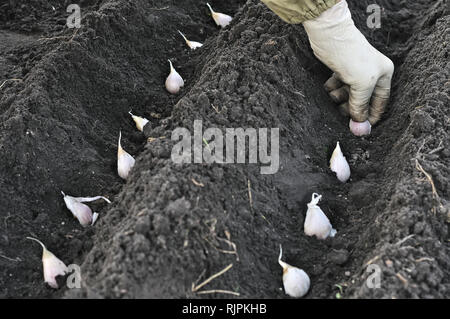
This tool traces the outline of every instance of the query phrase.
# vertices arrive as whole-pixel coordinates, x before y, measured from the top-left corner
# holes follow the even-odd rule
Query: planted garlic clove
[[[280,254],[278,260],[279,264],[283,269],[283,284],[285,293],[292,297],[299,298],[304,296],[308,291],[310,287],[310,279],[308,275],[301,269],[292,266],[286,263],[281,260],[282,256],[282,248],[280,244]]]
[[[127,112],[132,116],[132,118],[134,121],[138,130],[142,132],[144,127],[149,121],[145,118],[138,116],[135,115],[131,113],[131,111]]]
[[[204,44],[198,43],[200,42],[192,41],[188,40],[182,32],[178,30],[179,33],[183,38],[190,49],[195,50],[197,48],[203,47],[201,46]]]
[[[179,92],[180,88],[184,86],[184,81],[177,71],[174,68],[171,61],[169,60],[168,59],[170,66],[170,73],[165,82],[165,86],[168,92],[172,93],[170,94],[175,94]]]
[[[98,213],[93,213],[91,209],[86,205],[82,202],[89,202],[94,201],[100,199],[104,199],[106,202],[111,203],[108,199],[102,196],[88,197],[74,197],[67,195],[61,191],[61,192],[64,197],[64,201],[67,207],[72,213],[75,218],[77,218],[81,225],[85,227],[89,225],[93,225],[98,217]]]
[[[319,239],[323,240],[329,237],[334,237],[336,233],[336,230],[332,228],[332,225],[327,217],[317,204],[320,200],[322,196],[317,194],[318,193],[313,193],[311,202],[307,205],[308,207],[304,224],[304,231],[307,236],[315,236]]]
[[[371,132],[371,125],[369,121],[368,120],[364,122],[356,122],[351,119],[350,118],[349,127],[352,133],[356,136],[362,136],[369,135]]]
[[[348,163],[341,150],[339,142],[337,142],[337,145],[331,157],[330,162],[330,167],[332,171],[336,173],[337,178],[342,182],[346,182],[350,177],[350,168]]]
[[[228,15],[222,13],[218,13],[214,11],[213,10],[209,4],[210,3],[206,3],[206,4],[210,10],[211,13],[214,20],[216,24],[222,28],[226,27],[231,21],[232,19],[232,17]]]
[[[135,159],[121,147],[121,132],[120,132],[118,144],[118,163],[117,161],[118,169],[118,174],[121,178],[126,180],[128,178],[130,170],[131,170],[135,163]]]
[[[25,238],[38,242],[42,246],[43,250],[42,260],[43,264],[44,281],[52,288],[57,289],[58,285],[56,279],[57,276],[62,276],[66,275],[69,271],[66,265],[52,253],[46,249],[45,245],[40,241],[34,238],[30,237]]]
[[[61,193],[63,194],[65,203],[67,208],[71,211],[74,217],[77,218],[81,225],[85,227],[91,224],[92,222],[92,210],[86,205],[78,201],[73,197],[66,195],[62,192]]]

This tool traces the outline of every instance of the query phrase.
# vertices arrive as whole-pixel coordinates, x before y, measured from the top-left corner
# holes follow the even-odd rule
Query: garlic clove
[[[92,223],[92,210],[86,205],[82,203],[75,198],[71,196],[65,195],[62,191],[61,193],[63,194],[65,203],[67,208],[71,211],[74,217],[77,218],[81,225],[85,227]]]
[[[315,236],[319,239],[323,240],[329,237],[334,237],[336,234],[336,230],[332,228],[332,225],[327,217],[317,204],[320,200],[322,196],[317,194],[318,193],[313,193],[311,202],[307,205],[308,207],[304,224],[304,231],[307,236]]]
[[[371,125],[369,121],[367,120],[364,122],[356,122],[351,119],[350,118],[349,127],[352,133],[356,136],[362,136],[369,135],[371,132]]]
[[[88,197],[75,197],[67,195],[61,191],[61,192],[64,197],[64,201],[67,207],[72,213],[75,218],[77,218],[81,225],[85,227],[94,223],[94,217],[91,209],[86,205],[81,202],[89,202],[94,201],[100,199],[104,199],[106,202],[111,203],[108,199],[102,196]],[[97,216],[95,218],[97,219],[98,215],[96,212]]]
[[[57,276],[62,276],[66,275],[69,271],[66,265],[52,253],[46,249],[45,245],[40,241],[32,237],[25,237],[28,239],[38,242],[42,246],[43,250],[42,260],[43,264],[44,281],[52,288],[57,289],[58,285],[56,279]]]
[[[203,44],[199,42],[194,41],[190,41],[189,40],[188,45],[192,50],[194,50],[203,46]]]
[[[171,61],[169,60],[168,59],[170,66],[170,73],[166,79],[165,84],[166,90],[172,94],[175,94],[179,92],[180,88],[184,86],[184,81],[177,71],[174,68]]]
[[[149,121],[145,118],[138,116],[135,115],[131,113],[131,111],[127,112],[132,116],[132,118],[134,121],[138,130],[142,132],[144,127]]]
[[[304,296],[308,291],[310,287],[310,279],[306,272],[301,269],[292,266],[286,263],[281,260],[282,256],[282,248],[280,244],[280,254],[278,260],[279,263],[283,269],[283,284],[285,293],[292,297],[296,298],[300,298]]]
[[[216,24],[222,28],[226,27],[231,21],[232,19],[232,17],[228,15],[221,13],[214,12],[209,3],[206,3],[206,4],[210,10],[211,13],[214,20]]]
[[[204,45],[198,42],[194,41],[192,41],[188,40],[182,32],[178,30],[179,34],[182,36],[186,43],[189,47],[190,49],[195,50],[195,49],[203,46]]]
[[[337,178],[342,182],[346,182],[350,177],[350,168],[348,163],[341,150],[339,142],[337,142],[337,145],[331,157],[330,162],[330,167],[332,171],[336,173]]]
[[[121,147],[121,132],[120,132],[118,144],[118,160],[117,164],[118,170],[118,174],[121,178],[126,180],[128,177],[131,170],[135,163],[135,159]]]

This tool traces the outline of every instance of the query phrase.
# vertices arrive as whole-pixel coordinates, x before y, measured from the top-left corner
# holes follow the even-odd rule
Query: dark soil
[[[387,113],[369,138],[355,138],[348,130],[348,120],[341,116],[321,86],[331,72],[313,56],[303,27],[285,24],[258,1],[209,1],[216,10],[233,15],[231,26],[219,31],[203,3],[194,0],[174,1],[138,1],[112,0],[80,2],[83,16],[81,28],[77,32],[64,26],[68,2],[48,7],[48,1],[33,1],[33,7],[11,0],[0,6],[0,84],[9,79],[0,89],[0,297],[218,298],[231,296],[223,294],[198,295],[190,290],[193,282],[204,280],[232,263],[233,268],[203,288],[236,291],[244,298],[285,298],[277,259],[279,244],[283,245],[285,261],[304,269],[310,275],[312,284],[307,298],[334,298],[341,286],[343,298],[442,298],[450,296],[449,220],[449,72],[448,52],[450,18],[446,1],[377,1],[383,8],[382,28],[374,31],[366,28],[366,6],[373,1],[348,1],[356,23],[374,46],[396,63],[392,97]],[[273,175],[261,175],[259,165],[229,164],[174,164],[171,159],[171,131],[178,126],[192,129],[194,120],[202,119],[204,127],[280,128],[280,171]],[[39,237],[64,263],[82,265],[82,289],[46,288],[42,278],[41,249],[25,236]],[[320,205],[338,231],[336,238],[320,241],[305,236],[302,229],[307,206],[313,192],[324,195]],[[113,204],[93,204],[100,217],[95,227],[82,228],[65,207],[60,191],[75,196],[107,195]],[[342,185],[328,168],[329,156],[338,140],[352,168],[351,181]],[[127,184],[115,173],[118,131],[123,133],[122,146],[138,160]],[[167,59],[171,60],[187,84],[178,96],[166,93],[163,82],[169,71]],[[366,284],[368,263],[382,267],[381,289],[368,289]],[[127,111],[131,110],[151,120],[143,134],[137,131]],[[177,33],[178,28],[205,46],[190,52]],[[222,253],[233,249],[222,240],[229,234],[238,254]]]

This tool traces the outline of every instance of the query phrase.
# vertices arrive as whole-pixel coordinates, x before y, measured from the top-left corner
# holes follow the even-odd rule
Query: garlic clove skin
[[[67,266],[59,259],[52,253],[48,251],[43,243],[36,239],[31,237],[26,238],[38,242],[42,246],[43,250],[42,260],[43,264],[44,281],[51,287],[55,289],[59,288],[56,279],[57,276],[62,276],[66,275],[69,271]]]
[[[93,197],[74,197],[77,201],[82,202],[90,202],[95,201],[99,199],[103,199],[104,200],[109,204],[111,204],[111,201],[107,198],[103,196],[97,196]]]
[[[91,226],[93,226],[97,220],[99,215],[98,213],[94,212],[92,217],[92,221]]]
[[[349,165],[341,150],[339,142],[337,142],[337,145],[331,157],[330,162],[330,167],[332,171],[336,173],[337,178],[342,182],[344,183],[350,178],[350,174],[351,174]]]
[[[118,174],[122,179],[126,180],[128,177],[131,170],[135,163],[135,159],[121,147],[121,132],[120,132],[118,144],[118,160],[117,164],[118,170]]]
[[[279,263],[283,269],[283,284],[285,293],[292,297],[296,298],[300,298],[304,296],[309,291],[310,285],[310,279],[306,272],[301,269],[292,266],[286,263],[281,260],[282,254],[282,248],[280,244],[280,254],[278,260]]]
[[[311,202],[308,204],[308,208],[304,224],[304,231],[307,236],[315,236],[319,239],[323,240],[329,237],[334,237],[337,232],[334,228],[333,230],[331,223],[327,217],[317,204],[320,200],[322,196],[315,193],[313,193]]]
[[[200,42],[192,41],[188,40],[185,36],[181,31],[177,30],[179,33],[183,38],[190,49],[194,50],[203,46],[203,44],[199,43]]]
[[[370,135],[371,131],[371,125],[369,121],[367,120],[364,122],[356,122],[351,119],[350,118],[349,127],[352,133],[356,136],[361,136]]]
[[[177,94],[184,85],[184,81],[177,71],[174,68],[170,60],[168,60],[170,65],[170,73],[166,79],[165,84],[166,90],[172,94]]]
[[[232,17],[228,15],[221,13],[214,12],[209,3],[206,3],[206,4],[210,10],[210,11],[215,22],[217,26],[219,26],[222,28],[226,27],[232,20]]]
[[[106,202],[111,203],[108,199],[102,196],[90,197],[73,197],[65,194],[61,190],[61,192],[64,197],[64,201],[67,207],[72,213],[75,218],[77,218],[81,225],[84,227],[91,225],[95,222],[94,219],[94,215],[91,209],[86,205],[81,202],[87,202],[94,201],[100,199],[104,199]],[[98,214],[96,213],[95,219],[98,219]]]
[[[138,130],[142,132],[144,127],[149,121],[145,118],[138,116],[135,115],[131,113],[131,111],[127,112],[132,116],[132,118],[134,121]]]

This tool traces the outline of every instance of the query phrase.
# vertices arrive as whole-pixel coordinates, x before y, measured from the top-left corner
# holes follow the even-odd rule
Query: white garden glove
[[[372,46],[354,24],[346,1],[342,0],[315,19],[305,21],[303,24],[308,35],[310,43],[316,57],[331,69],[335,74],[325,83],[325,87],[334,101],[341,104],[339,108],[351,116],[350,125],[351,131],[358,136],[370,134],[371,126],[378,122],[389,100],[392,75],[394,71],[394,66],[391,60],[385,56]]]

